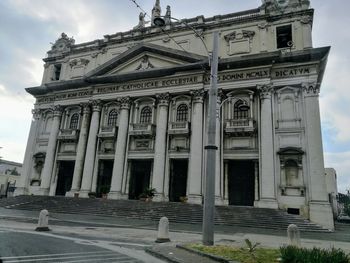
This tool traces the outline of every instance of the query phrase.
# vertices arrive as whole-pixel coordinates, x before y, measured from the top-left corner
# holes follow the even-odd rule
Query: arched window
[[[147,106],[145,107],[141,110],[140,117],[140,123],[151,123],[152,114],[152,110],[151,107]]]
[[[184,122],[188,120],[188,106],[185,104],[180,104],[177,109],[176,116],[176,121],[179,122]]]
[[[69,129],[77,129],[78,127],[79,118],[79,114],[78,113],[74,113],[71,117],[70,122]]]
[[[108,116],[107,125],[108,126],[116,126],[118,117],[118,113],[117,110],[113,109],[109,112]]]
[[[248,118],[248,109],[242,109],[241,106],[247,104],[241,100],[238,100],[234,105],[234,119],[243,119]]]

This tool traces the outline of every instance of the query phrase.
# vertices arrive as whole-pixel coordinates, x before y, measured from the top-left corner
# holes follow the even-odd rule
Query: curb
[[[241,263],[237,261],[234,261],[228,260],[222,257],[217,256],[203,252],[189,248],[185,247],[185,246],[177,244],[176,247],[198,255],[209,258],[215,261],[223,263]]]
[[[178,261],[175,259],[173,259],[164,255],[153,250],[153,248],[145,248],[144,251],[149,254],[159,259],[164,260],[165,260],[170,263],[182,263],[184,262]]]

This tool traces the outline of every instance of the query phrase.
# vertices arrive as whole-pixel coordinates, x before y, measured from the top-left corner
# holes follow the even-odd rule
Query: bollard
[[[169,235],[169,222],[167,218],[168,217],[162,217],[159,222],[158,230],[158,234],[157,239],[155,242],[160,243],[170,242]]]
[[[287,232],[289,240],[289,245],[297,247],[300,247],[301,244],[300,239],[300,233],[298,227],[294,224],[290,224],[287,229]]]
[[[44,209],[43,211],[42,209],[39,215],[38,225],[35,231],[50,231],[49,227],[48,226],[49,213],[48,210]]]

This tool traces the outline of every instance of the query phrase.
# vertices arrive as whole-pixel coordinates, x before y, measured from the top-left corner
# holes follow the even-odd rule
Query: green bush
[[[309,249],[303,248],[299,248],[292,246],[286,246],[280,248],[282,262],[285,263],[350,263],[350,259],[349,255],[346,255],[344,251],[340,249],[333,248],[330,250],[317,248]]]

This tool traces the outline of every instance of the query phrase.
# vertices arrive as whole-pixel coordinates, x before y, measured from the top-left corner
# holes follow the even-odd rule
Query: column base
[[[71,191],[67,192],[66,192],[65,196],[68,197],[79,197],[80,195],[80,194],[79,190],[72,189]]]
[[[86,190],[80,190],[79,193],[79,197],[82,198],[89,198],[89,193],[92,191]]]
[[[37,191],[37,195],[44,196],[49,196],[50,190],[49,188],[41,188]]]
[[[311,221],[320,225],[332,231],[334,231],[334,224],[332,208],[328,202],[315,202],[311,201],[309,204],[309,209],[310,221]]]
[[[160,193],[162,194],[156,193],[152,199],[152,201],[159,202],[163,202],[167,201],[164,195],[165,194]]]
[[[188,195],[188,198],[187,203],[194,204],[202,204],[202,196],[200,195]]]
[[[267,208],[274,209],[278,209],[278,205],[277,200],[273,199],[261,199],[257,201],[254,201],[254,207],[261,208]]]
[[[222,197],[218,196],[215,196],[215,205],[217,206],[221,206],[225,205],[225,203]]]
[[[108,199],[119,200],[126,200],[128,199],[128,195],[124,194],[123,194],[119,191],[112,191],[110,192],[109,192],[107,197]]]

